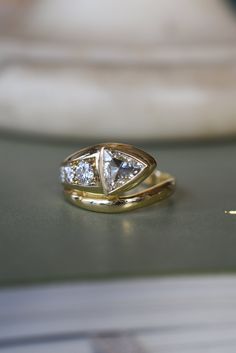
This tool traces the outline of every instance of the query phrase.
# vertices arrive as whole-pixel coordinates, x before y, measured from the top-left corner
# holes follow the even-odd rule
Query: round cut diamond
[[[94,180],[94,171],[93,167],[89,162],[81,160],[75,170],[76,177],[81,185],[86,185],[93,184]]]
[[[68,166],[63,166],[60,171],[61,181],[62,183],[66,182],[67,183],[73,183],[75,175],[74,170],[73,171],[72,167]]]
[[[61,167],[60,170],[60,179],[62,183],[64,183],[66,178],[64,167]]]

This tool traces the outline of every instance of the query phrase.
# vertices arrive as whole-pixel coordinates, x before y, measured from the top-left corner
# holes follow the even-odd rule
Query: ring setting
[[[114,213],[119,212],[123,212],[148,205],[161,200],[171,195],[175,188],[175,179],[168,174],[157,171],[154,172],[157,164],[154,158],[147,153],[133,146],[119,143],[105,143],[88,147],[74,153],[65,159],[62,163],[60,171],[61,182],[62,182],[66,199],[75,205],[92,211]],[[141,183],[147,186],[134,194],[129,193],[130,190],[139,186]]]

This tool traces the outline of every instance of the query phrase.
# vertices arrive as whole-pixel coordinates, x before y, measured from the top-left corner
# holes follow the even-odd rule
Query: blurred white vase
[[[4,20],[0,25],[0,128],[65,136],[118,139],[139,138],[191,138],[229,135],[236,133],[236,20],[225,3],[219,0],[98,0],[56,0],[12,1],[7,3],[0,0],[0,18],[4,16]]]

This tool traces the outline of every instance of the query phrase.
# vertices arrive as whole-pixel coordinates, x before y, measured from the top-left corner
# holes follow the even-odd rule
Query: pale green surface
[[[44,142],[38,142],[1,138],[0,143],[1,177],[0,190],[0,284],[9,283],[87,278],[128,275],[145,275],[186,272],[224,271],[236,270],[236,216],[226,216],[224,210],[236,209],[236,143],[207,144],[158,146],[146,147],[136,143],[137,147],[143,148],[158,158],[160,168],[177,176],[178,186],[175,196],[158,205],[124,214],[98,214],[79,209],[66,203],[63,198],[58,178],[58,167],[61,160],[74,151],[87,145],[48,144]]]

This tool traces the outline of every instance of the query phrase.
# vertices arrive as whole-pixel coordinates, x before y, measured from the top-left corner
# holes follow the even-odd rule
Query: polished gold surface
[[[65,198],[71,203],[79,207],[92,211],[110,213],[115,213],[124,212],[156,203],[170,196],[175,191],[175,178],[169,174],[155,170],[156,166],[156,162],[154,158],[145,152],[130,145],[115,143],[105,143],[86,148],[74,153],[64,160],[62,164],[62,168],[69,168],[69,172],[70,180],[62,180]],[[124,165],[138,166],[138,171],[136,175],[131,172],[126,174],[126,179],[122,179],[110,189],[107,185],[105,164],[110,162],[104,161],[104,150],[112,154],[112,156],[122,156]],[[79,170],[79,177],[83,177],[80,171],[81,162],[83,167],[86,167],[85,174],[89,178],[82,182],[78,178],[77,170]],[[131,190],[135,188],[138,190]],[[89,174],[86,174],[87,170]]]
[[[164,199],[171,195],[174,191],[175,187],[175,181],[173,177],[166,173],[155,172],[150,180],[152,182],[145,182],[145,184],[152,185],[146,189],[137,192],[132,194],[107,196],[103,194],[93,193],[65,187],[64,192],[66,199],[75,205],[81,207],[85,209],[94,211],[99,212],[112,213],[116,213],[123,212],[146,206],[155,203]]]

